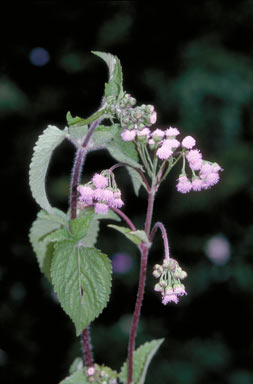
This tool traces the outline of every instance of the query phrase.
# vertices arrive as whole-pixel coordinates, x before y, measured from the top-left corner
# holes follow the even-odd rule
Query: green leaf
[[[85,327],[100,314],[108,302],[111,288],[111,266],[109,258],[98,250],[94,248],[86,248],[78,244],[74,241],[65,241],[55,244],[55,255],[52,261],[51,272],[51,276],[55,291],[65,312],[70,316],[76,327],[76,334],[79,335]]]
[[[116,225],[110,224],[109,223],[108,227],[112,228],[118,231],[123,234],[131,241],[135,244],[138,245],[142,243],[140,242],[149,242],[148,238],[147,238],[146,234],[143,230],[131,231],[129,228],[125,227],[121,227]]]
[[[138,348],[133,354],[133,377],[132,384],[144,384],[145,379],[148,367],[153,357],[164,340],[165,339],[159,339],[147,342]],[[128,362],[125,362],[122,367],[120,372],[119,377],[122,383],[127,383],[128,369]]]
[[[100,109],[87,118],[85,119],[77,116],[73,118],[72,117],[70,112],[67,113],[67,121],[69,126],[73,125],[78,126],[84,126],[89,124],[96,120],[104,115],[105,117],[107,116],[105,113],[105,109],[106,108],[102,107]]]
[[[91,149],[94,147],[105,147],[107,143],[111,141],[113,137],[117,134],[119,127],[118,123],[110,126],[104,126],[102,125],[98,126],[93,134],[89,144],[89,149]]]
[[[124,142],[122,139],[120,135],[120,131],[118,131],[110,143],[106,147],[113,158],[120,162],[123,162],[128,164],[136,168],[141,168],[141,166],[138,162],[138,155],[134,145],[132,142]]]
[[[33,223],[29,233],[29,239],[35,253],[41,272],[45,274],[49,281],[51,280],[50,273],[51,262],[54,254],[54,249],[53,245],[50,240],[47,236],[54,233],[61,227],[60,223],[54,221],[51,216],[42,211],[38,215],[36,219]]]
[[[91,209],[86,209],[84,214],[81,216],[77,218],[70,221],[70,232],[72,235],[74,240],[79,241],[86,237],[92,222],[95,215],[94,211],[91,207]]]
[[[60,382],[60,384],[90,384],[86,375],[83,370],[78,370],[73,374],[70,376],[69,376]]]
[[[45,187],[45,179],[50,159],[54,150],[64,139],[66,135],[66,132],[58,129],[56,126],[49,125],[40,136],[34,148],[33,156],[31,161],[29,175],[29,182],[33,197],[40,206],[44,209],[49,212],[53,212],[53,209],[50,204],[47,198]]]
[[[78,357],[76,358],[75,358],[71,365],[69,369],[69,373],[70,375],[76,372],[77,371],[83,370],[84,366],[82,358]]]
[[[96,55],[105,61],[108,66],[109,70],[109,80],[107,84],[105,86],[105,96],[108,97],[113,96],[117,98],[117,97],[122,96],[123,92],[123,77],[121,65],[119,59],[115,56],[109,53],[100,52],[96,51],[91,52]]]

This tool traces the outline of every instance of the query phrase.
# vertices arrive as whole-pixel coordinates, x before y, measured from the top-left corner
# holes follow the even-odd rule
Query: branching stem
[[[156,231],[158,227],[161,231],[164,244],[165,258],[167,260],[171,259],[170,258],[169,251],[168,237],[167,236],[166,230],[164,226],[161,222],[157,222],[154,226],[151,232],[149,239],[152,244],[152,242],[153,238],[156,232]]]

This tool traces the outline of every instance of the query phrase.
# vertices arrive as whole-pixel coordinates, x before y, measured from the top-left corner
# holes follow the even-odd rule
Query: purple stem
[[[168,238],[167,235],[166,230],[164,226],[161,222],[157,222],[154,226],[151,232],[149,239],[152,244],[152,242],[153,238],[156,232],[156,231],[158,227],[161,231],[164,244],[165,255],[165,259],[168,260],[170,259],[169,252]]]
[[[139,248],[141,252],[141,261],[138,290],[136,303],[131,326],[129,339],[128,352],[128,384],[132,384],[133,372],[133,354],[135,347],[135,342],[138,325],[141,311],[141,307],[143,299],[145,286],[147,265],[149,247],[146,243],[142,243]],[[148,198],[148,204],[146,216],[145,227],[145,232],[148,238],[150,237],[150,230],[153,212],[154,201],[156,189],[153,185],[149,191]]]
[[[76,156],[74,163],[72,175],[70,197],[70,203],[71,219],[75,219],[77,215],[77,187],[79,184],[84,162],[87,151],[87,146],[92,135],[99,123],[100,123],[101,119],[98,119],[91,124],[89,129],[87,135],[84,140],[81,147],[79,147],[77,151]],[[82,331],[81,340],[83,349],[84,359],[86,366],[92,366],[93,364],[92,348],[90,339],[89,330],[89,326]]]
[[[132,231],[136,231],[136,228],[128,216],[121,211],[120,209],[116,208],[111,208],[115,213],[122,217],[122,218],[127,224]]]

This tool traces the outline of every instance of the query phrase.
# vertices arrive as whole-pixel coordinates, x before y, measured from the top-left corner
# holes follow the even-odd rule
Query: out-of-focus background
[[[136,346],[148,340],[165,337],[165,341],[150,367],[147,383],[182,384],[253,384],[253,345],[252,341],[253,287],[253,185],[253,87],[252,66],[253,0],[230,1],[206,0],[201,2],[189,1],[164,2],[106,1],[86,1],[81,5],[64,5],[54,1],[32,2],[28,7],[12,6],[1,16],[0,106],[1,130],[1,183],[4,196],[1,203],[0,312],[0,367],[2,384],[58,383],[68,372],[68,368],[73,359],[80,354],[80,345],[71,322],[61,309],[48,282],[41,274],[28,240],[29,228],[38,210],[28,188],[28,169],[34,142],[49,123],[64,129],[66,112],[85,117],[98,108],[107,76],[106,65],[90,53],[91,49],[110,52],[120,57],[124,74],[124,88],[142,103],[154,104],[158,113],[157,127],[177,126],[183,134],[194,136],[206,159],[219,162],[224,169],[220,183],[211,190],[183,195],[176,192],[175,182],[180,169],[176,170],[161,188],[156,202],[155,219],[163,222],[167,228],[172,254],[189,274],[185,282],[188,293],[177,305],[163,306],[153,288],[155,281],[151,273],[152,265],[160,262],[163,255],[162,242],[158,235],[151,251],[147,285]],[[128,330],[136,294],[139,262],[139,256],[134,247],[105,224],[97,245],[112,257],[114,272],[111,302],[91,328],[95,360],[118,369],[126,356]],[[53,205],[67,210],[70,173],[75,150],[67,142],[56,150],[48,177],[48,193]],[[125,210],[137,225],[141,225],[146,204],[144,192],[136,199],[126,172],[118,170],[119,185],[124,189]],[[113,160],[103,151],[88,156],[84,173],[85,181],[94,171],[113,165]]]

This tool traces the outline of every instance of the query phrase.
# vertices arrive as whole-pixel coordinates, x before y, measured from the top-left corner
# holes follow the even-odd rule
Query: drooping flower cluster
[[[96,365],[86,368],[86,374],[88,377],[88,382],[96,384],[96,383],[107,384],[117,384],[117,380],[116,375],[117,377],[117,372],[115,372],[108,367]]]
[[[159,278],[159,282],[155,285],[154,290],[161,293],[162,297],[162,303],[165,305],[170,302],[178,303],[179,299],[178,297],[182,296],[187,294],[184,286],[180,281],[187,277],[187,273],[179,266],[178,262],[174,259],[170,258],[171,259],[164,259],[162,265],[156,264],[153,269],[153,277]]]
[[[78,208],[82,209],[88,206],[94,206],[95,212],[98,214],[107,214],[110,208],[121,208],[124,204],[121,198],[121,192],[118,188],[115,181],[113,174],[105,170],[100,173],[96,173],[93,177],[91,181],[83,185],[78,185],[77,189],[79,193],[78,202]]]

